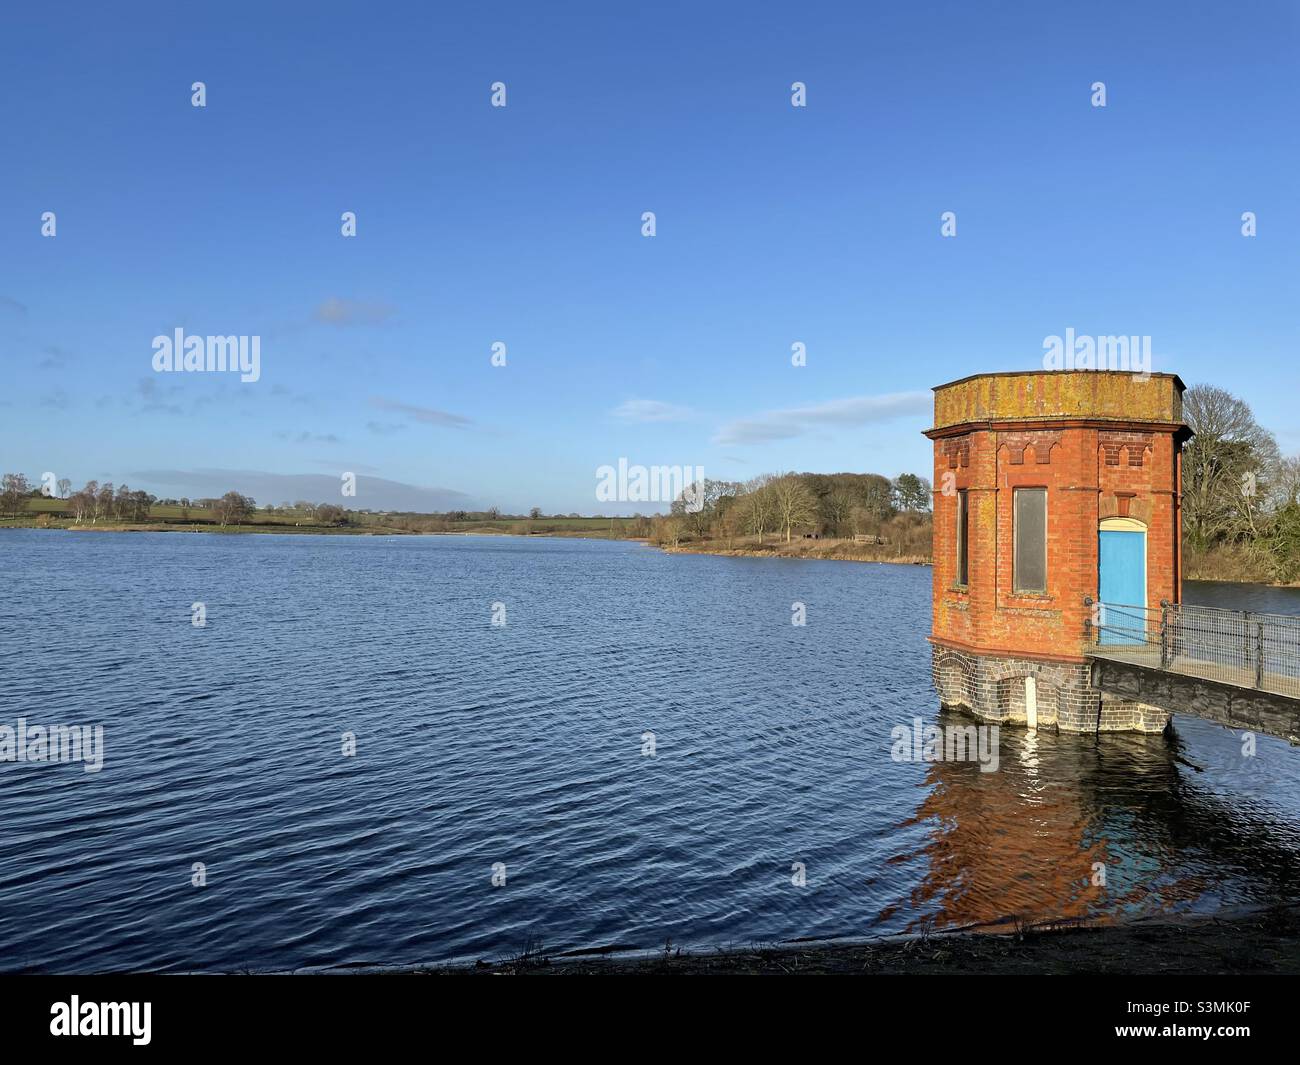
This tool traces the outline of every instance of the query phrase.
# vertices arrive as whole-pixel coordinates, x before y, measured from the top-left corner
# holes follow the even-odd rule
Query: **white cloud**
[[[872,396],[850,397],[807,406],[764,412],[748,418],[737,419],[722,426],[712,439],[715,444],[726,445],[763,443],[788,439],[803,435],[817,428],[832,426],[855,427],[877,424],[897,418],[928,413],[933,399],[930,392],[909,392]]]
[[[472,424],[470,419],[460,415],[435,409],[422,407],[383,398],[377,397],[370,400],[373,406],[388,411],[405,414],[418,422],[455,428],[464,428]],[[372,428],[378,423],[370,423]]]
[[[379,303],[366,303],[332,296],[319,306],[314,313],[316,320],[334,325],[344,326],[358,324],[379,324],[391,317],[396,309],[390,305]]]
[[[633,399],[626,401],[611,411],[613,417],[626,422],[646,423],[663,422],[677,422],[690,420],[695,414],[688,408],[650,399]]]

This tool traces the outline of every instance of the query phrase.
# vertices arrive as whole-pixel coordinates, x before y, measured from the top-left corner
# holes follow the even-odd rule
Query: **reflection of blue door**
[[[1101,530],[1099,536],[1099,598],[1105,609],[1099,643],[1143,643],[1146,623],[1145,609],[1146,602],[1145,573],[1145,531]]]

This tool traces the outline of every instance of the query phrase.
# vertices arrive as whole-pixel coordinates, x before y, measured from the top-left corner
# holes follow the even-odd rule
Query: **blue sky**
[[[261,502],[328,494],[345,470],[359,474],[358,506],[459,500],[513,510],[622,511],[595,503],[596,467],[617,462],[690,465],[731,480],[775,470],[928,472],[929,388],[970,373],[1039,367],[1047,335],[1151,335],[1156,369],[1223,386],[1247,399],[1287,452],[1300,452],[1296,114],[1300,114],[1300,7],[1292,3],[1196,4],[229,4],[9,7],[0,50],[0,468],[124,482],[166,495],[251,491]],[[152,372],[152,337],[173,332],[261,336],[261,380]],[[340,236],[341,212],[356,211],[358,236]],[[1241,212],[1257,213],[1258,237],[1241,236]],[[957,213],[957,237],[940,237],[942,212]],[[792,82],[807,83],[807,107],[790,106]],[[192,82],[206,82],[207,108],[191,107]],[[1092,82],[1106,82],[1107,107],[1090,106]],[[489,106],[494,81],[507,84],[507,107]],[[57,213],[57,237],[40,235],[44,211]],[[641,236],[642,212],[656,212],[657,236]],[[507,344],[506,367],[489,364],[495,341]],[[807,366],[791,366],[792,343],[807,345]]]

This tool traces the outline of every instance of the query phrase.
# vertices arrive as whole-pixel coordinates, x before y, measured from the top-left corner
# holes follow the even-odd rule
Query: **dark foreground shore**
[[[1223,917],[1100,926],[1060,925],[1014,929],[1008,932],[956,932],[863,944],[787,944],[691,953],[670,948],[653,956],[550,956],[539,950],[498,962],[420,969],[422,975],[633,975],[954,974],[985,975],[1018,974],[1300,974],[1300,909],[1300,905]]]

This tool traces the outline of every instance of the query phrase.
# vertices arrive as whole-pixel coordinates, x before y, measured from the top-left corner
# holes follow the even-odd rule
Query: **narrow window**
[[[1015,489],[1013,525],[1014,545],[1013,570],[1013,589],[1017,592],[1046,592],[1046,519],[1047,493],[1045,488]]]
[[[968,510],[967,491],[963,489],[957,491],[957,535],[956,578],[958,586],[966,586],[968,582]]]

